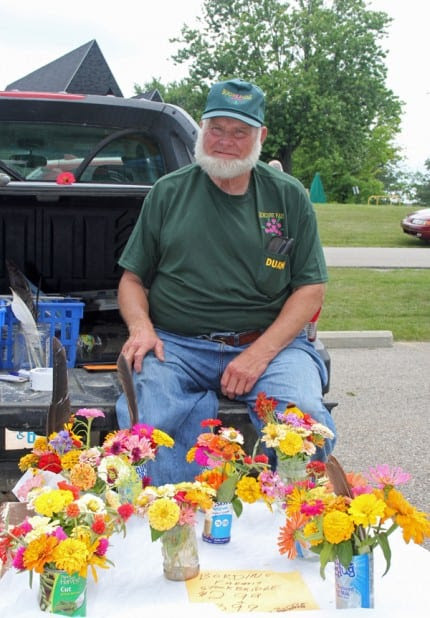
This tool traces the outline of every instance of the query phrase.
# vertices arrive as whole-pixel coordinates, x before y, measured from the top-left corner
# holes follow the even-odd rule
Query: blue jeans
[[[200,467],[186,462],[185,456],[203,430],[199,423],[204,419],[217,417],[221,377],[227,365],[248,346],[236,347],[199,338],[185,337],[160,330],[156,331],[164,343],[165,361],[161,363],[151,351],[144,359],[142,371],[134,376],[140,421],[167,432],[175,441],[174,448],[160,447],[155,461],[147,463],[147,471],[154,485],[191,480],[201,471]],[[273,359],[251,391],[236,399],[246,403],[251,420],[258,433],[262,424],[254,411],[257,394],[262,391],[279,402],[278,410],[284,410],[288,403],[292,403],[335,432],[334,421],[323,403],[322,387],[327,381],[327,372],[324,363],[312,343],[308,342],[304,331]],[[123,393],[115,404],[119,428],[129,427],[130,423],[126,399]],[[334,447],[335,439],[325,441],[324,449],[319,449],[312,459],[325,460]]]

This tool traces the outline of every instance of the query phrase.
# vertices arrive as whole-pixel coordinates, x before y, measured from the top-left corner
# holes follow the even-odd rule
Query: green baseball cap
[[[264,116],[265,100],[263,91],[257,86],[242,79],[232,79],[226,81],[220,82],[213,85],[208,95],[205,109],[202,116],[202,119],[224,116],[238,119],[254,127],[261,127],[264,123]]]

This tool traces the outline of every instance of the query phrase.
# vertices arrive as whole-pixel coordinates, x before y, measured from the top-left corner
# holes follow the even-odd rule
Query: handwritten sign
[[[233,613],[240,612],[274,612],[298,610],[320,609],[315,602],[309,589],[298,571],[284,573],[280,572],[252,570],[220,571],[213,571],[201,571],[199,576],[186,582],[187,589],[190,602],[197,603],[212,603],[217,605],[220,610]]]

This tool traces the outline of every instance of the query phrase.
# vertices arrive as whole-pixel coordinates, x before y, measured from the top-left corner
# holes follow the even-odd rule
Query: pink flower
[[[300,509],[301,513],[311,517],[321,514],[324,510],[324,505],[322,501],[320,500],[316,500],[314,504],[302,503]]]
[[[83,408],[78,410],[75,414],[77,416],[81,416],[87,418],[105,417],[105,413],[102,410],[93,408]]]
[[[76,180],[74,176],[71,172],[63,172],[59,174],[58,175],[56,179],[56,183],[60,185],[68,185],[73,184]]]
[[[196,463],[201,466],[206,467],[208,467],[209,463],[209,459],[205,449],[201,448],[197,448],[195,452],[194,458]]]
[[[20,487],[17,491],[16,496],[21,501],[27,501],[27,496],[30,490],[34,488],[39,487],[44,484],[44,480],[42,475],[34,475],[34,476],[25,481]]]
[[[372,482],[378,487],[382,488],[387,485],[394,486],[407,483],[411,477],[409,473],[403,471],[403,469],[399,467],[395,467],[391,468],[387,463],[382,465],[379,465],[374,468],[370,468],[366,476]]]
[[[23,555],[25,551],[26,547],[24,546],[20,546],[17,551],[13,559],[12,563],[13,567],[17,569],[18,570],[24,570],[25,568],[23,561]]]
[[[64,540],[69,537],[67,535],[61,526],[60,526],[56,528],[54,532],[54,536],[59,540]]]
[[[96,555],[100,556],[104,556],[106,553],[109,546],[109,542],[108,538],[103,537],[99,539],[99,540],[96,551],[95,550]]]

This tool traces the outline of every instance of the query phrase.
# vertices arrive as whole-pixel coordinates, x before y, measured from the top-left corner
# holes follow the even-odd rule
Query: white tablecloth
[[[319,576],[319,562],[298,559],[291,561],[278,553],[277,543],[278,531],[284,520],[280,514],[271,514],[263,504],[245,505],[243,515],[233,521],[231,542],[225,545],[212,545],[202,541],[201,534],[203,517],[197,525],[201,571],[219,569],[229,570],[244,569],[286,572],[299,570],[320,609],[318,610],[296,610],[278,613],[314,618],[333,617],[343,611],[348,618],[359,616],[387,618],[398,617],[424,618],[430,615],[428,599],[430,591],[430,552],[412,543],[406,545],[398,531],[391,536],[392,566],[387,575],[381,577],[386,565],[379,547],[375,552],[375,609],[349,610],[336,610],[333,565],[327,565],[325,581]],[[190,603],[185,584],[166,580],[163,574],[160,541],[151,543],[148,525],[141,519],[133,518],[129,523],[126,539],[113,537],[109,555],[116,565],[107,571],[99,570],[99,582],[95,583],[90,575],[88,581],[87,618],[135,618],[165,616],[181,616],[205,618],[232,616],[209,604]],[[45,614],[39,610],[37,599],[38,575],[34,576],[33,589],[29,588],[28,573],[19,574],[11,568],[0,580],[0,618],[40,618]],[[272,615],[264,612],[241,613],[236,616],[259,617]]]

